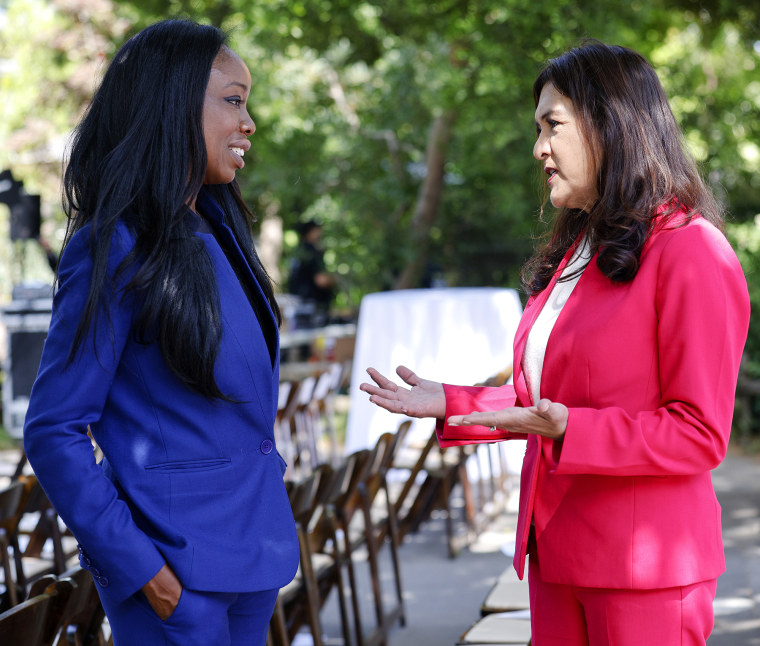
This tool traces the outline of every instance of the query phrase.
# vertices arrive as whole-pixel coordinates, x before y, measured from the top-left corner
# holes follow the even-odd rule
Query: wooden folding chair
[[[339,446],[335,424],[335,413],[334,400],[340,386],[343,369],[341,364],[335,363],[318,377],[314,390],[310,409],[315,426],[319,429],[318,438],[326,437],[328,444],[328,460],[334,467],[339,461]]]
[[[0,492],[0,559],[2,567],[5,599],[0,608],[9,608],[15,606],[19,600],[16,577],[11,573],[10,561],[11,557],[10,550],[14,544],[13,537],[16,526],[15,520],[25,492],[25,482],[16,481]],[[15,566],[18,570],[18,561]]]
[[[357,645],[386,644],[390,627],[398,620],[404,626],[405,620],[402,585],[398,551],[400,541],[395,512],[387,488],[386,472],[400,443],[410,425],[405,422],[397,433],[385,433],[378,440],[374,448],[357,451],[347,459],[353,464],[334,490],[329,506],[335,512],[332,517],[334,542],[343,542],[345,558],[351,590],[351,595]],[[362,591],[358,589],[353,555],[362,547],[366,548],[376,620],[376,628],[368,634],[364,633],[358,601]],[[396,596],[395,606],[385,609],[380,581],[379,548],[389,536]]]
[[[286,462],[287,466],[284,478],[289,481],[294,479],[294,464],[296,457],[296,448],[293,443],[291,435],[291,419],[294,407],[291,403],[298,382],[282,381],[279,383],[278,400],[278,406],[274,426],[274,434],[277,450]]]
[[[61,628],[57,646],[105,646],[106,640],[103,629],[105,613],[91,574],[79,565],[61,574],[61,579],[70,579],[76,585],[72,591],[60,622]]]
[[[402,444],[411,422],[407,421],[402,423],[396,433],[384,433],[378,440],[365,469],[358,483],[357,490],[362,511],[360,523],[349,524],[349,537],[352,553],[362,546],[366,546],[376,613],[378,640],[384,643],[387,639],[391,627],[397,620],[403,627],[406,622],[399,555],[400,539],[395,509],[388,489],[387,470],[393,462],[397,448]],[[383,599],[380,579],[379,550],[388,537],[395,586],[396,604],[390,608],[386,608]]]
[[[400,491],[396,496],[394,502],[402,537],[411,532],[416,532],[424,521],[428,520],[435,509],[443,510],[449,557],[455,557],[459,548],[454,526],[454,517],[451,505],[451,496],[455,486],[460,483],[463,492],[465,523],[468,534],[476,533],[474,505],[465,462],[473,450],[471,446],[454,447],[442,450],[439,446],[434,429],[423,446],[414,448],[406,447],[400,451],[399,456],[393,463],[394,471],[402,470],[407,473]]]
[[[18,481],[24,484],[24,489],[17,512],[13,517],[0,523],[0,528],[5,529],[14,554],[17,584],[22,591],[26,592],[28,584],[40,577],[50,573],[61,575],[66,568],[66,561],[76,554],[76,540],[70,535],[65,536],[59,525],[59,519],[44,491],[34,475],[21,475]],[[44,553],[44,548],[48,539],[52,545],[52,553],[48,554]],[[34,524],[34,528],[24,529],[22,526],[28,518]],[[26,539],[26,546],[21,548],[21,537]]]
[[[44,592],[29,599],[0,614],[0,643],[9,645],[38,646],[52,646],[60,627],[60,623],[67,603],[74,588],[74,583],[69,579],[59,579],[48,585]]]
[[[360,509],[357,490],[372,454],[368,448],[354,452],[346,457],[341,467],[337,470],[329,488],[325,493],[323,505],[319,514],[315,515],[310,533],[313,552],[335,553],[340,562],[341,566],[345,566],[347,572],[356,642],[359,646],[363,645],[363,633],[359,603],[359,590],[355,573],[351,541],[349,537],[349,525],[356,511]]]
[[[297,483],[288,483],[288,493],[296,525],[299,543],[300,555],[299,569],[293,580],[279,592],[271,625],[274,643],[280,646],[287,646],[300,625],[294,618],[305,615],[310,626],[314,646],[322,646],[322,632],[319,617],[319,598],[312,554],[309,547],[304,526],[308,524],[315,502],[316,496],[323,471],[314,471],[309,477]],[[286,604],[291,611],[286,614]],[[300,612],[301,607],[305,608],[305,612]]]
[[[504,442],[496,442],[469,446],[469,452],[473,455],[468,459],[470,464],[475,464],[477,475],[475,485],[478,495],[477,504],[474,508],[476,513],[475,523],[479,526],[486,526],[504,511],[507,504],[510,485],[507,473],[507,462],[505,454]],[[504,385],[512,375],[512,367],[510,366],[482,382],[475,384],[476,386],[497,387]]]
[[[332,523],[328,521],[321,523],[317,520],[326,513],[325,504],[349,467],[348,463],[335,470],[328,464],[321,464],[309,476],[299,483],[287,483],[299,539],[300,553],[299,571],[293,581],[280,591],[270,628],[270,643],[276,646],[287,646],[301,627],[308,622],[313,642],[318,646],[322,643],[322,633],[319,613],[328,595],[333,588],[337,589],[342,630],[345,644],[351,644],[350,630],[342,571],[344,563],[339,544],[332,536]]]

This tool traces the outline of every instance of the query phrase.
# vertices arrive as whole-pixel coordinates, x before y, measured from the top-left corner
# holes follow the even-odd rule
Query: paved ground
[[[455,560],[449,560],[446,554],[442,520],[435,519],[425,525],[420,533],[408,537],[401,550],[403,580],[408,620],[406,627],[394,627],[389,646],[453,646],[460,635],[478,618],[480,605],[495,579],[511,562],[500,549],[513,538],[514,515],[502,515],[471,548],[463,550]],[[760,510],[760,458],[743,456],[734,451],[714,473],[713,479],[723,510],[723,527],[728,571],[720,578],[715,604],[716,623],[714,632],[708,643],[712,646],[760,646]],[[332,598],[322,613],[328,644],[342,644],[337,619],[337,607]],[[364,600],[362,616],[369,628],[374,624],[368,597]],[[391,579],[386,567],[385,590],[391,590]]]
[[[714,632],[708,643],[712,646],[751,646],[760,645],[760,546],[760,457],[744,457],[733,451],[725,462],[714,472],[713,481],[723,509],[723,530],[727,567],[727,572],[718,580],[718,591],[715,603],[716,623]]]

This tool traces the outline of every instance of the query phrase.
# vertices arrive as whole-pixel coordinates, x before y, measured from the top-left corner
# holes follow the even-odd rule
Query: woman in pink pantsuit
[[[667,646],[704,644],[712,629],[716,579],[725,570],[720,514],[709,472],[725,458],[731,425],[736,382],[749,320],[748,288],[737,258],[721,232],[722,213],[682,145],[681,134],[653,68],[637,53],[591,40],[548,63],[534,84],[537,138],[533,153],[546,173],[550,199],[557,212],[550,238],[526,265],[523,282],[530,296],[514,340],[514,384],[498,388],[458,387],[425,380],[401,366],[397,373],[411,388],[402,388],[370,368],[373,384],[361,385],[375,404],[394,412],[437,419],[442,446],[527,437],[514,564],[521,578],[528,554],[533,646]]]

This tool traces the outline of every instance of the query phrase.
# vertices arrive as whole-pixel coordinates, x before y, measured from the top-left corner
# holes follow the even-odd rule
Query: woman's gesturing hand
[[[361,383],[360,389],[369,394],[371,402],[391,412],[421,418],[425,417],[444,418],[446,407],[445,394],[441,383],[431,381],[419,378],[414,372],[403,366],[399,366],[396,371],[399,377],[412,388],[403,388],[385,377],[373,368],[368,368],[368,373],[376,385]]]
[[[556,440],[560,440],[564,437],[569,415],[567,407],[562,404],[545,399],[541,399],[536,406],[528,407],[512,407],[497,411],[481,412],[474,412],[467,415],[450,416],[446,422],[453,426],[482,425],[511,431],[517,433],[525,433],[541,435]]]

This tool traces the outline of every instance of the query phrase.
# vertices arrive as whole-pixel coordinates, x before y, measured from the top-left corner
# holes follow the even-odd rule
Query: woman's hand
[[[528,407],[512,407],[497,411],[485,412],[474,412],[467,415],[450,416],[446,422],[453,426],[479,425],[498,428],[517,433],[535,434],[561,441],[564,437],[569,415],[567,407],[562,404],[545,399],[541,399],[536,406]]]
[[[399,386],[382,375],[373,368],[368,368],[367,372],[377,385],[362,383],[360,389],[369,394],[371,402],[393,413],[405,414],[409,416],[422,418],[426,417],[443,418],[445,414],[446,406],[445,394],[441,383],[422,379],[409,369],[403,366],[399,366],[396,371],[399,377],[412,388],[408,389]]]
[[[183,588],[180,582],[167,563],[162,568],[148,583],[143,586],[142,590],[151,606],[161,620],[164,621],[169,618],[176,608]]]

